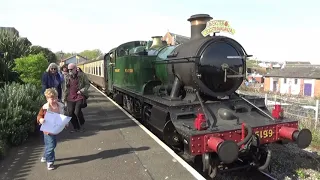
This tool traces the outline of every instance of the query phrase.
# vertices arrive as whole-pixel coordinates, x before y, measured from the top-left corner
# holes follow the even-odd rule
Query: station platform
[[[43,139],[41,135],[31,138],[20,147],[11,148],[9,153],[5,159],[0,161],[0,180],[86,180],[171,180],[186,180],[205,179],[186,163],[182,162],[180,157],[171,154],[170,150],[152,134],[149,134],[147,130],[141,127],[121,110],[115,104],[102,94],[94,87],[90,86],[90,97],[88,100],[88,107],[83,110],[86,121],[85,125],[86,131],[82,132],[71,133],[67,129],[58,135],[58,142],[56,150],[56,170],[48,171],[45,163],[41,163],[40,160],[44,150]]]

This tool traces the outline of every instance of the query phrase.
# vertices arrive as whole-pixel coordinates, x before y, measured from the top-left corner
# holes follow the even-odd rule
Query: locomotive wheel
[[[107,89],[105,91],[107,96],[110,97],[112,97],[112,93]]]
[[[166,143],[170,144],[172,146],[177,146],[181,145],[180,136],[174,126],[172,122],[172,121],[168,120],[170,121],[167,121],[164,127],[163,132],[163,137]]]
[[[212,157],[212,154],[209,154],[207,153],[202,155],[203,171],[204,172],[212,179],[214,179],[217,175],[218,170],[217,165],[218,165],[213,155]]]
[[[141,122],[143,125],[147,125],[148,120],[149,121],[151,114],[150,110],[148,106],[149,105],[144,105],[142,111],[142,115]]]

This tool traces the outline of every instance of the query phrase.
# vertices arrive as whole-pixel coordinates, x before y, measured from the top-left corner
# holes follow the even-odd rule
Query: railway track
[[[257,180],[255,179],[264,180],[278,180],[269,174],[263,171],[255,170],[250,170],[250,172],[233,172],[230,174],[218,174],[216,178],[214,179],[219,180],[235,180],[233,179],[242,180]],[[187,161],[185,157],[177,152],[176,151],[176,155],[180,157],[187,163],[192,167],[207,180],[211,179],[208,175],[204,174],[200,168],[199,170],[199,166],[191,161]],[[99,89],[101,93],[102,93],[106,96],[108,95],[101,89],[93,84],[92,84],[95,88]],[[162,142],[166,144],[162,139],[162,138],[157,137],[162,140]],[[150,128],[143,126],[148,129]],[[250,174],[249,176],[247,175]]]

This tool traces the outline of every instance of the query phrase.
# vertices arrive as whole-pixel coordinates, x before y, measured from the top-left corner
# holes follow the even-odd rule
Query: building
[[[163,36],[162,41],[166,41],[168,45],[175,45],[184,43],[190,40],[190,38],[188,37],[176,34],[174,33],[168,32]]]
[[[86,60],[88,59],[78,54],[76,54],[74,55],[62,60],[61,61],[59,64],[61,66],[65,64],[68,64],[73,63],[77,64],[84,61],[88,61]]]
[[[320,67],[315,65],[311,66],[309,65],[307,66],[287,66],[282,69],[272,69],[269,73],[265,74],[264,85],[264,91],[268,91],[277,92],[283,94],[299,95],[304,96],[308,96],[313,97],[320,96]]]
[[[246,78],[249,82],[260,83],[264,83],[264,79],[263,75],[257,73],[253,73],[246,76],[248,77]]]

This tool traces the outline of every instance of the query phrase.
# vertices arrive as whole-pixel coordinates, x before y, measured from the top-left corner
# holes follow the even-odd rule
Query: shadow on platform
[[[57,168],[61,166],[76,164],[84,163],[95,160],[100,159],[105,159],[119,156],[127,154],[133,153],[136,151],[144,151],[150,149],[150,147],[148,147],[142,146],[144,147],[134,148],[121,148],[108,150],[102,151],[98,153],[84,156],[78,156],[60,159],[55,160],[58,161],[67,161],[72,160],[71,162],[63,163],[57,163]]]

